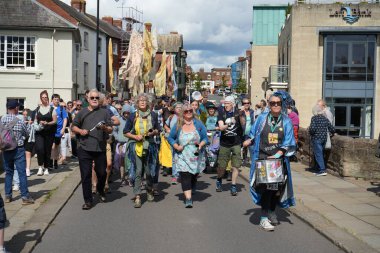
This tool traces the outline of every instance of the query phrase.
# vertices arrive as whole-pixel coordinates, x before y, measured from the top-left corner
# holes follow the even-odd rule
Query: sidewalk
[[[318,231],[343,249],[348,252],[380,252],[380,197],[376,196],[379,186],[374,186],[365,180],[345,179],[330,175],[323,177],[317,177],[312,173],[306,170],[307,166],[301,163],[291,163],[294,190],[297,204],[288,210],[308,223]],[[245,180],[249,180],[249,168],[243,168],[241,175]]]
[[[68,165],[60,166],[58,170],[51,170],[49,176],[36,176],[37,168],[36,159],[32,158],[32,174],[28,179],[29,192],[36,202],[32,205],[22,206],[19,192],[13,192],[13,201],[9,203],[5,203],[6,212],[9,223],[5,229],[5,246],[11,252],[31,252],[37,242],[39,241],[49,225],[56,216],[72,194],[80,182],[80,175],[78,167],[78,162],[74,160],[69,161]],[[0,175],[0,191],[4,199],[4,183],[5,173]]]

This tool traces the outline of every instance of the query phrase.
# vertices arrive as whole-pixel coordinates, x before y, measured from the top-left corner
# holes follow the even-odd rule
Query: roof
[[[121,35],[123,31],[119,28],[108,23],[100,19],[99,26],[102,31],[111,37],[119,39],[121,38]],[[96,24],[96,19],[98,19],[94,16],[86,13],[85,15],[89,18]],[[95,28],[96,30],[96,27]]]
[[[158,40],[158,52],[163,52],[164,50],[168,53],[176,53],[180,51],[181,50],[179,49],[183,47],[183,36],[179,34],[166,34],[164,35],[158,35],[157,42]]]
[[[15,29],[26,28],[32,28],[47,29],[51,28],[66,29],[75,29],[75,26],[71,24],[66,20],[49,10],[34,0],[0,0],[0,28],[11,28]]]

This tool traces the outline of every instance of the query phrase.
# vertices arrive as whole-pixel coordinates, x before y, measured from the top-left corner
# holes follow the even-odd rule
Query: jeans
[[[18,169],[14,170],[13,179],[13,184],[19,186],[20,182],[19,176],[17,170]]]
[[[135,157],[136,161],[135,167],[136,169],[136,173],[134,187],[133,191],[135,195],[140,195],[141,193],[141,184],[144,173],[146,174],[146,188],[148,192],[152,191],[153,185],[153,179],[150,172],[148,165],[148,157],[146,156],[139,157],[136,153]]]
[[[14,172],[15,168],[17,171],[19,176],[21,197],[24,199],[29,198],[29,194],[27,182],[26,171],[26,162],[25,151],[24,147],[19,147],[14,150],[8,151],[3,151],[3,160],[4,168],[6,173],[5,180],[5,193],[6,197],[11,198],[12,196],[12,184]]]
[[[318,166],[320,172],[324,172],[326,169],[324,159],[324,147],[325,143],[323,143],[319,140],[312,140],[312,144],[315,160]]]
[[[78,148],[78,157],[81,175],[83,196],[85,203],[92,203],[93,199],[92,194],[92,167],[94,161],[95,167],[94,167],[97,177],[98,181],[97,186],[97,190],[100,195],[104,195],[104,190],[106,179],[106,152],[94,152],[83,150],[82,148]]]

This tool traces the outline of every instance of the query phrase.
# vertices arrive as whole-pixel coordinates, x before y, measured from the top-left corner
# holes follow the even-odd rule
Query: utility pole
[[[96,71],[96,89],[99,91],[101,91],[99,76],[99,70],[98,66],[99,58],[99,50],[98,52],[99,44],[99,0],[97,0],[97,20],[96,37],[96,50],[95,48],[96,54],[96,67],[95,65]]]

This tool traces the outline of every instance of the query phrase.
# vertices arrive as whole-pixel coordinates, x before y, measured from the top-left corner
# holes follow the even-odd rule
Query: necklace
[[[191,125],[192,123],[192,121],[188,122],[184,121],[185,125]]]

